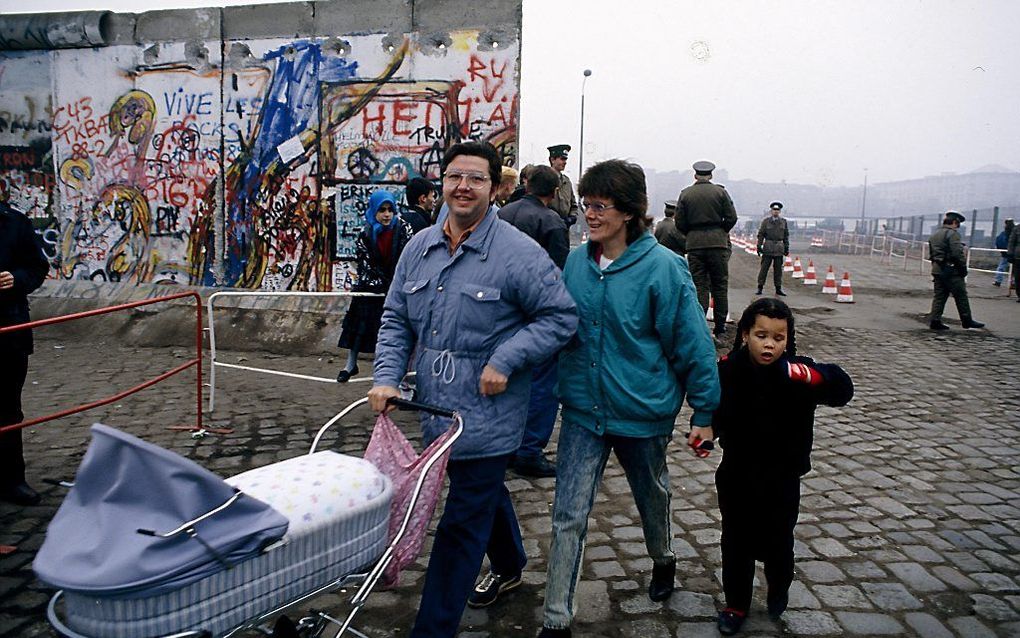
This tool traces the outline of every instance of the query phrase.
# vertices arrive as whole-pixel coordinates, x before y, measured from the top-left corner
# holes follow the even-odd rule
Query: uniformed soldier
[[[679,255],[684,256],[686,252],[686,237],[676,229],[675,220],[675,215],[677,203],[675,200],[666,200],[664,212],[665,218],[656,225],[654,232],[654,236],[659,243],[672,250]]]
[[[699,302],[707,314],[710,292],[715,303],[714,316],[716,337],[721,337],[725,331],[725,321],[728,311],[728,261],[732,252],[728,233],[736,223],[737,217],[732,200],[724,188],[711,182],[715,165],[708,161],[694,162],[695,183],[681,191],[675,221],[677,229],[686,236],[687,257],[696,288]]]
[[[770,265],[772,267],[776,296],[786,296],[782,289],[783,265],[783,257],[789,254],[789,234],[787,221],[780,216],[783,206],[781,202],[775,201],[770,204],[770,215],[762,221],[757,234],[757,251],[761,258],[761,263],[757,281],[757,294],[761,296]]]
[[[931,235],[928,241],[934,288],[934,293],[929,320],[930,329],[942,331],[950,329],[942,321],[942,315],[947,300],[950,295],[954,298],[963,328],[982,328],[985,324],[974,320],[971,313],[965,280],[967,272],[965,253],[958,229],[965,220],[963,215],[955,211],[948,211],[944,217],[942,226]]]
[[[570,180],[563,172],[565,168],[571,146],[566,144],[548,146],[550,166],[557,172],[559,179],[559,185],[554,198],[549,207],[556,211],[569,227],[576,223],[578,216],[578,207],[573,186]]]

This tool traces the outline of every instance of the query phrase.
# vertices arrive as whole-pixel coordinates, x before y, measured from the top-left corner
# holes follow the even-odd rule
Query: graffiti
[[[438,180],[444,151],[459,140],[484,140],[495,144],[506,164],[516,164],[519,44],[509,43],[498,50],[479,50],[477,30],[453,32],[443,56],[419,51],[415,33],[396,38],[377,34],[347,35],[352,46],[339,49],[322,39],[245,41],[250,58],[213,62],[199,71],[172,58],[142,65],[144,45],[19,54],[0,53],[0,181],[12,205],[30,214],[58,278],[85,281],[219,285],[278,290],[349,289],[355,274],[349,264],[370,194],[383,187],[402,200],[404,185],[412,176]],[[209,42],[208,51],[222,50],[221,42]]]

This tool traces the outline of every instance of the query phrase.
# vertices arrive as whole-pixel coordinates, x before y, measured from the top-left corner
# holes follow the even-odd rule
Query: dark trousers
[[[757,287],[760,292],[763,288],[771,265],[773,272],[773,278],[776,291],[782,290],[783,264],[784,259],[782,255],[773,256],[765,255],[761,255],[761,263],[757,281]]]
[[[540,456],[551,438],[559,405],[555,392],[555,386],[557,381],[558,357],[554,357],[534,367],[532,372],[530,402],[523,440],[517,453],[518,458],[532,458]]]
[[[794,530],[799,512],[800,480],[795,476],[770,477],[744,471],[731,471],[721,466],[716,475],[719,505],[722,516],[722,536],[721,541],[723,586],[727,607],[746,612],[750,608],[756,559],[763,561],[769,599],[778,598],[788,591],[794,576]]]
[[[731,248],[709,248],[690,250],[687,255],[690,271],[696,288],[698,300],[706,314],[709,306],[709,293],[714,300],[714,320],[717,332],[724,329],[726,317],[728,313],[728,263],[731,252]]]
[[[21,403],[21,394],[27,373],[28,355],[23,353],[6,351],[1,351],[0,356],[0,415],[0,427],[21,422],[24,418]],[[25,466],[23,455],[22,434],[20,429],[16,431],[0,434],[0,487],[8,487],[17,485],[25,481]]]
[[[941,322],[944,309],[949,296],[953,296],[961,322],[965,325],[973,321],[966,286],[965,279],[955,274],[948,275],[933,275],[934,293],[929,319],[930,323]]]
[[[469,595],[473,588],[481,566],[483,556],[487,555],[493,571],[501,575],[514,575],[520,573],[526,563],[520,530],[509,493],[504,484],[504,476],[510,457],[506,456],[469,460],[450,460],[447,469],[450,482],[444,511],[438,526],[428,565],[420,607],[411,636],[415,638],[451,638],[455,635]]]

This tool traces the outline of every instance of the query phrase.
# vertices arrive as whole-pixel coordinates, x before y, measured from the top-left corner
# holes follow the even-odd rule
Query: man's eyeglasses
[[[444,186],[457,187],[466,180],[467,187],[472,190],[482,189],[491,178],[487,175],[476,173],[447,172],[443,177]]]
[[[587,202],[582,200],[580,207],[585,211],[590,211],[597,215],[602,215],[606,210],[615,208],[615,205],[606,205],[595,202]]]

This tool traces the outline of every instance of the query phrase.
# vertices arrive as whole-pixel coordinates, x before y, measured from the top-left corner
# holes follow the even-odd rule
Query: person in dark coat
[[[365,214],[366,222],[356,241],[357,281],[351,292],[365,292],[385,294],[388,290],[400,255],[413,234],[411,226],[396,216],[396,199],[388,190],[378,190],[371,195],[368,209]],[[344,318],[338,346],[349,350],[348,359],[345,366],[337,375],[337,382],[344,383],[358,373],[357,359],[359,352],[374,353],[383,310],[384,299],[380,297],[353,297],[347,313]]]
[[[410,225],[414,235],[432,224],[432,213],[436,200],[436,187],[427,179],[420,177],[415,177],[409,181],[405,191],[405,196],[408,207],[401,212],[401,218]]]
[[[675,220],[675,216],[677,204],[676,200],[669,200],[665,202],[664,213],[664,218],[656,224],[653,234],[659,243],[681,256],[685,256],[686,252],[686,238],[676,227]]]
[[[551,167],[540,166],[533,169],[527,182],[527,193],[522,199],[508,204],[498,211],[499,217],[536,241],[546,252],[561,271],[570,251],[568,229],[559,215],[548,207],[554,196],[559,183],[559,177]],[[551,357],[532,368],[531,393],[524,437],[509,466],[519,475],[538,478],[556,476],[555,465],[545,457],[544,450],[552,435],[559,406],[555,393],[558,365],[556,352]]]
[[[545,250],[556,265],[562,270],[570,249],[567,225],[548,205],[552,200],[558,187],[558,176],[551,167],[539,166],[534,169],[527,183],[527,194],[519,200],[506,205],[497,212],[500,217],[536,241]]]
[[[1012,230],[1007,243],[1007,257],[1013,265],[1014,288],[1018,303],[1020,303],[1020,224],[1015,224]]]
[[[49,269],[49,264],[30,221],[27,217],[4,202],[0,202],[0,327],[30,322],[28,295],[43,284]],[[30,329],[0,335],[0,427],[19,423],[24,420],[21,403],[21,394],[27,374],[28,359],[33,350],[33,341]],[[23,506],[38,504],[40,497],[26,482],[21,429],[0,434],[0,500]]]
[[[725,332],[725,323],[728,312],[728,264],[731,254],[729,232],[737,222],[737,216],[733,202],[723,186],[711,182],[715,165],[708,161],[698,161],[693,164],[695,183],[683,189],[680,193],[675,221],[676,227],[686,238],[687,257],[701,306],[707,314],[710,294],[715,303],[714,316],[715,327],[714,336],[721,337]]]
[[[761,295],[770,266],[772,269],[776,295],[786,296],[782,289],[783,265],[783,257],[789,254],[789,234],[787,221],[780,216],[783,206],[781,202],[775,201],[770,204],[770,215],[762,221],[757,234],[757,251],[761,258],[761,263],[757,281],[757,289],[756,294]]]
[[[718,629],[725,636],[738,632],[750,608],[756,559],[763,561],[768,588],[767,605],[769,615],[776,619],[785,611],[794,572],[794,528],[798,519],[801,477],[811,469],[814,415],[817,405],[844,406],[853,398],[854,386],[850,377],[839,365],[819,363],[796,354],[794,318],[789,306],[777,298],[761,298],[752,303],[741,316],[733,350],[718,363],[722,391],[719,408],[714,414],[712,428],[723,449],[723,457],[715,476],[722,522],[722,576],[726,608],[719,614]]]
[[[973,320],[966,285],[967,268],[965,251],[959,232],[960,225],[965,221],[965,216],[955,211],[948,211],[945,215],[942,226],[933,233],[928,240],[934,291],[929,320],[929,328],[940,332],[950,328],[941,321],[948,296],[953,296],[960,318],[962,327],[966,329],[976,329],[985,327],[984,323]]]
[[[995,242],[995,248],[1000,250],[1001,259],[996,271],[993,285],[997,287],[1001,286],[1003,280],[1009,268],[1010,262],[1007,251],[1009,239],[1014,227],[1015,223],[1012,218],[1007,218],[1004,223],[1004,229],[996,237]]]

